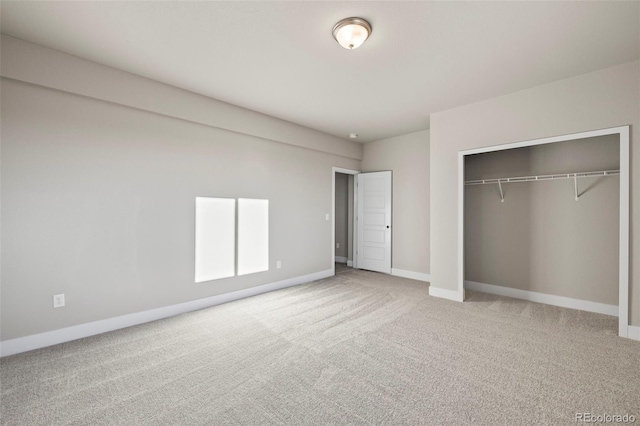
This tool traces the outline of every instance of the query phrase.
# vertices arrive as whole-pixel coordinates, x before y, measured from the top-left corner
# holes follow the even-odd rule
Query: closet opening
[[[618,317],[618,336],[628,336],[629,271],[629,126],[614,128],[463,151],[459,153],[459,212],[458,288],[463,295],[464,288],[543,303],[605,314]]]

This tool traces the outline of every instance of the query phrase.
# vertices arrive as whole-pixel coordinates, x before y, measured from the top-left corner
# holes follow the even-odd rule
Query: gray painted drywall
[[[631,169],[630,302],[631,325],[640,325],[640,257],[637,252],[640,245],[640,187],[637,183],[640,167],[640,137],[637,130],[640,125],[640,60],[617,66],[438,113],[431,115],[431,268],[432,286],[451,291],[457,290],[458,256],[458,233],[457,229],[458,195],[458,152],[465,150],[624,125],[631,125]]]
[[[430,270],[429,246],[430,232],[429,214],[430,204],[429,177],[429,130],[364,144],[362,172],[389,170],[393,171],[392,240],[392,268],[428,274]]]
[[[503,184],[505,202],[501,203],[497,185],[465,186],[465,279],[472,281],[614,305],[618,304],[619,222],[619,176],[578,179],[580,200],[574,201],[574,180],[563,180],[511,183]],[[619,169],[619,143],[617,135],[600,137],[466,156],[465,180],[467,180]]]
[[[119,103],[121,77],[127,80],[130,101],[148,102],[159,87],[161,97],[170,92],[176,103],[207,108],[206,97],[191,105],[192,94],[109,69],[44,48],[3,50],[2,67],[15,71],[10,78],[2,77],[2,133],[1,194],[2,244],[1,341],[202,298],[331,269],[331,222],[324,219],[331,212],[332,166],[359,170],[360,162],[349,155],[358,150],[347,144],[345,155],[335,155],[315,149],[329,136],[278,120],[265,119],[272,128],[268,137],[257,137],[247,133],[262,130],[246,114],[233,107],[226,111],[223,104],[215,104],[211,114],[222,111],[238,125],[246,118],[247,132],[222,130],[211,125]],[[270,268],[269,272],[194,284],[194,209],[196,196],[265,198],[270,201]],[[70,76],[82,76],[77,87],[69,76],[67,91],[56,85],[50,88],[26,82],[32,70],[30,64],[45,66],[62,79],[62,72],[56,66],[67,67]],[[93,76],[84,74],[83,65],[98,73],[105,97],[111,87],[115,94],[109,102],[82,93]],[[269,140],[275,134],[285,134],[310,148]],[[67,307],[52,309],[52,295],[64,292]],[[282,269],[275,269],[275,261],[282,260]]]
[[[363,157],[361,144],[340,138],[293,123],[204,96],[132,74],[2,34],[1,39],[2,66],[1,71],[3,77],[14,79],[127,106],[239,133],[359,160]]]
[[[335,256],[347,258],[348,250],[348,182],[348,175],[340,173],[336,173],[335,180],[335,240],[336,246],[339,245],[335,250]]]

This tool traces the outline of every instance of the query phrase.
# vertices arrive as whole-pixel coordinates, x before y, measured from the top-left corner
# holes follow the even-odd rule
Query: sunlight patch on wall
[[[195,283],[267,271],[269,270],[269,201],[264,199],[249,199],[241,198],[237,200],[224,198],[196,197],[195,242]]]
[[[246,199],[240,198],[238,201],[238,275],[243,275],[265,271],[269,270],[269,204],[268,200],[258,199]]]
[[[201,282],[235,276],[235,219],[236,199],[196,197],[195,240],[195,282]]]

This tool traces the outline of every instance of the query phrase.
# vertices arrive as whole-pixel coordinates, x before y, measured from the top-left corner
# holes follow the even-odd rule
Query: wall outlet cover
[[[53,295],[53,307],[55,308],[64,307],[65,305],[65,295],[63,294]]]

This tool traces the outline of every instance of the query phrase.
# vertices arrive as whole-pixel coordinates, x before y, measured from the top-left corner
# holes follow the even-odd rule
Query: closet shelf
[[[608,170],[606,171],[599,171],[583,172],[563,174],[540,175],[534,176],[525,176],[475,180],[465,181],[465,185],[473,185],[492,184],[505,183],[524,182],[542,180],[559,179],[593,177],[600,176],[619,175],[621,170]]]
[[[465,185],[474,185],[497,184],[499,188],[501,198],[501,202],[504,202],[504,194],[502,188],[502,183],[511,183],[558,179],[574,179],[575,198],[576,202],[579,198],[577,180],[578,178],[604,176],[620,175],[620,170],[606,170],[604,171],[595,171],[560,174],[510,177],[489,179],[475,180],[465,181]]]

